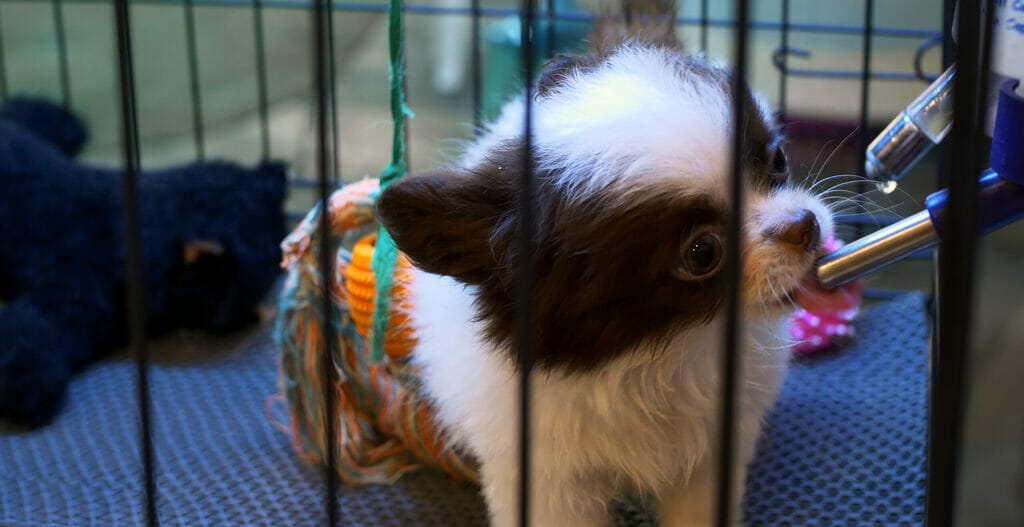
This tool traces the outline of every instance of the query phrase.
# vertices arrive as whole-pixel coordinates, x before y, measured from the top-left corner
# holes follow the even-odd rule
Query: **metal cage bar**
[[[3,17],[1,12],[0,15],[0,99],[6,99],[8,96],[8,90],[7,67],[6,59],[4,49],[4,40],[2,27],[3,25]]]
[[[734,36],[734,56],[732,94],[733,110],[733,134],[731,147],[730,216],[727,221],[724,278],[726,282],[726,299],[725,322],[721,363],[721,402],[718,441],[718,466],[716,504],[716,525],[723,527],[734,525],[738,518],[733,518],[733,505],[735,481],[735,467],[736,389],[738,371],[742,366],[739,362],[739,341],[743,323],[740,309],[743,267],[741,245],[744,189],[742,167],[745,134],[741,133],[746,123],[747,70],[749,38],[748,32],[749,0],[736,0],[734,6],[736,17],[736,30]]]
[[[331,252],[330,233],[330,212],[329,205],[331,164],[329,158],[331,150],[328,144],[329,128],[328,112],[331,108],[328,91],[331,84],[328,77],[333,75],[333,71],[329,71],[328,45],[330,41],[328,16],[330,16],[324,0],[316,0],[312,11],[314,67],[313,77],[317,116],[316,141],[316,169],[318,184],[320,215],[319,264],[321,276],[326,277],[332,276],[333,256]],[[336,352],[335,329],[333,325],[334,313],[330,281],[325,278],[322,282],[322,306],[324,317],[322,328],[325,348],[321,369],[324,406],[324,447],[323,452],[325,487],[325,509],[328,526],[338,526],[339,514],[337,495],[339,479],[336,468],[336,436],[334,412],[336,404],[334,359]]]
[[[331,172],[330,179],[335,185],[340,179],[340,159],[336,153],[340,141],[338,125],[338,113],[336,91],[336,69],[334,27],[334,11],[329,9],[325,13],[325,17],[327,40],[326,44],[328,65],[327,95],[330,129],[330,160]],[[334,0],[327,0],[329,5]]]
[[[709,0],[701,0],[700,9],[700,16],[699,20],[700,28],[700,48],[702,52],[707,53],[708,51],[708,43],[709,9]]]
[[[64,19],[63,6],[63,0],[53,0],[52,7],[53,22],[56,40],[62,104],[66,107],[71,107],[71,92],[66,37],[66,27]]]
[[[126,241],[126,284],[130,346],[134,354],[136,368],[138,405],[140,420],[140,446],[143,469],[143,493],[145,517],[148,525],[152,527],[158,523],[155,501],[156,488],[151,423],[151,408],[148,377],[149,363],[147,344],[145,289],[142,267],[141,238],[138,205],[139,148],[131,42],[129,7],[127,0],[116,0],[114,5],[121,109],[121,137],[124,160],[124,170],[122,178],[122,199],[124,234]]]
[[[533,143],[533,50],[534,46],[532,29],[535,16],[535,0],[522,0],[521,28],[521,65],[523,84],[524,110],[523,141],[523,168],[519,183],[519,254],[516,271],[518,278],[516,305],[516,325],[518,352],[517,358],[520,384],[519,413],[519,511],[520,525],[526,527],[530,525],[531,431],[531,377],[533,365],[534,328],[534,301],[535,269],[533,257],[535,246],[534,182]]]
[[[474,131],[478,131],[482,124],[482,99],[483,81],[481,72],[482,66],[481,39],[481,0],[470,0],[471,32],[471,84],[472,114]]]
[[[263,0],[252,0],[252,7],[254,42],[254,47],[257,88],[257,99],[260,127],[261,153],[262,159],[268,159],[271,154],[269,123],[269,109],[266,64],[263,10]]]
[[[787,64],[785,54],[781,58],[781,68],[779,68],[779,112],[784,123],[787,116],[788,106],[788,96],[787,98],[788,85]],[[781,8],[780,21],[781,25],[780,38],[780,50],[789,50],[790,12],[790,0],[781,0]]]
[[[549,59],[554,56],[557,45],[557,35],[555,23],[556,11],[556,7],[555,0],[546,0],[545,18],[546,18],[546,34],[545,58]]]
[[[950,165],[948,217],[943,226],[943,245],[939,252],[938,265],[937,324],[931,366],[933,370],[929,409],[926,520],[927,527],[947,526],[953,523],[957,498],[957,477],[963,418],[966,371],[970,367],[969,354],[978,208],[978,178],[983,167],[981,132],[986,112],[991,48],[990,41],[994,9],[991,0],[960,0],[958,13],[956,57],[957,73],[954,86],[953,127],[951,133]]]
[[[874,0],[864,0],[864,13],[863,17],[865,30],[862,39],[862,64],[860,82],[860,98],[859,102],[860,110],[858,126],[858,150],[858,174],[862,177],[857,184],[856,189],[857,194],[863,195],[868,187],[863,176],[867,149],[870,139],[869,119],[871,82],[872,76],[871,58],[872,54],[872,30],[874,23]],[[855,231],[858,238],[864,235],[864,224],[857,224]]]
[[[193,136],[197,158],[201,160],[205,158],[203,114],[202,107],[202,101],[195,26],[194,0],[183,0],[183,19],[186,36],[186,44],[188,68],[189,87]]]

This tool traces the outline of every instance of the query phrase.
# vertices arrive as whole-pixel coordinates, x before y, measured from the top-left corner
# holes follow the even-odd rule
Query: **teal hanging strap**
[[[406,119],[415,116],[406,103],[404,89],[404,80],[405,76],[403,14],[402,0],[391,0],[389,16],[389,38],[390,60],[389,74],[390,86],[390,102],[393,121],[393,145],[391,162],[383,171],[380,178],[380,186],[381,192],[390,184],[406,175],[405,151]],[[372,263],[376,286],[376,296],[371,334],[371,349],[373,361],[381,361],[384,357],[384,346],[389,319],[390,303],[390,294],[393,282],[393,275],[398,252],[393,240],[383,227],[379,227]]]

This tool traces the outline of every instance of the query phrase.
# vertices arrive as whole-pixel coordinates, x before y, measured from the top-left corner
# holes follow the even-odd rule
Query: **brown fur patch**
[[[681,244],[693,227],[722,224],[723,212],[704,200],[668,194],[649,196],[641,206],[606,207],[599,197],[581,204],[571,204],[549,180],[555,174],[538,174],[536,253],[530,255],[536,268],[535,305],[536,321],[535,356],[538,366],[572,372],[591,370],[640,344],[664,341],[678,329],[709,320],[720,301],[721,287],[717,274],[700,281],[678,279],[672,274],[680,259]],[[478,286],[477,306],[489,339],[515,347],[515,319],[516,269],[519,261],[517,184],[521,145],[507,145],[475,173],[440,172],[397,182],[381,194],[378,209],[382,221],[400,247],[420,268]]]

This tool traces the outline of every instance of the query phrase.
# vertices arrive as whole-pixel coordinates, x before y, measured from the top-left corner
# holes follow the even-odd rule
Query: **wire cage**
[[[355,524],[480,524],[487,517],[473,488],[450,488],[427,478],[373,492],[340,488],[335,449],[326,449],[320,479],[305,466],[265,471],[243,468],[227,479],[161,475],[168,465],[204,463],[161,441],[169,427],[188,427],[188,409],[161,406],[176,396],[166,384],[185,380],[192,373],[155,371],[145,321],[137,183],[141,168],[187,159],[226,157],[246,162],[288,155],[293,168],[287,212],[294,223],[313,205],[326,211],[331,191],[388,164],[427,165],[448,147],[437,136],[473,134],[450,122],[482,123],[510,91],[526,90],[526,152],[530,152],[533,83],[540,64],[556,52],[573,49],[591,19],[591,6],[566,2],[362,2],[303,0],[0,0],[0,97],[26,93],[47,96],[86,115],[94,130],[86,160],[119,164],[123,170],[130,346],[135,370],[122,370],[120,398],[132,398],[122,425],[138,423],[138,434],[122,462],[134,478],[102,491],[108,498],[76,507],[66,490],[29,498],[24,475],[63,470],[18,456],[55,448],[53,463],[90,454],[87,447],[64,453],[52,437],[17,434],[0,439],[4,489],[0,489],[0,523],[15,525],[308,523]],[[951,140],[916,169],[936,176],[909,177],[904,200],[872,193],[878,203],[839,214],[842,237],[857,238],[921,208],[919,198],[937,187],[949,187],[949,217],[941,251],[919,253],[883,274],[865,292],[880,317],[862,346],[892,344],[910,347],[890,376],[918,376],[875,400],[879,408],[896,400],[913,410],[889,424],[860,413],[866,433],[844,439],[877,443],[870,448],[848,447],[863,470],[888,463],[904,481],[817,492],[787,457],[760,459],[747,492],[774,495],[777,501],[749,497],[745,513],[749,525],[951,525],[956,513],[974,295],[978,174],[986,166],[982,106],[968,103],[986,93],[989,35],[984,2],[961,2],[955,19],[953,0],[914,3],[923,12],[869,0],[858,2],[711,2],[683,1],[676,28],[688,48],[723,59],[736,71],[735,82],[766,92],[783,117],[797,159],[811,178],[821,172],[862,174],[869,140],[950,63],[959,67]],[[731,439],[735,433],[738,334],[741,329],[738,258],[731,258],[725,272],[730,284],[723,341],[720,435]],[[520,349],[520,516],[528,518],[531,348]],[[831,373],[798,370],[799,382],[845,382],[892,368],[892,363],[847,363]],[[728,497],[735,459],[731,448],[719,449],[715,524],[733,525]],[[277,432],[253,432],[242,417],[223,416],[227,429],[188,431],[178,439],[243,430],[260,445],[282,445]],[[531,335],[533,269],[524,264],[518,306],[518,335]],[[419,94],[431,73],[438,91],[438,68],[460,79],[457,95]],[[351,52],[367,41],[383,43],[382,24],[390,17],[390,52],[359,59]],[[824,427],[784,434],[791,421],[769,422],[767,434],[783,434],[775,446],[807,434],[829,436]],[[529,205],[520,219],[522,253],[531,253],[535,217]],[[726,253],[739,253],[742,207],[733,207]],[[348,136],[350,122],[385,121],[384,101],[390,102],[395,128],[368,125]],[[528,169],[519,188],[521,202],[533,204],[534,182]],[[641,511],[629,509],[618,517],[623,526],[652,521]],[[730,202],[742,203],[741,170],[733,169]],[[294,456],[286,441],[270,461],[291,467]],[[401,97],[429,109],[410,124]],[[367,119],[354,108],[361,98],[382,101]],[[255,495],[276,503],[258,514],[248,509]],[[432,503],[454,500],[453,516],[431,511]],[[336,422],[325,420],[325,444],[335,444]],[[333,267],[324,244],[319,264],[326,277]],[[268,376],[251,372],[244,382],[266,387]],[[737,168],[742,141],[738,133],[730,147]],[[207,57],[227,49],[233,58],[213,64]],[[735,106],[735,129],[742,129],[745,108]],[[299,486],[274,486],[273,479],[306,482]],[[323,395],[327,409],[338,394],[328,388]],[[124,511],[111,512],[110,500],[123,500]],[[334,342],[332,325],[325,324],[324,342]],[[896,488],[899,494],[881,504],[875,500]],[[229,370],[237,366],[216,363],[208,371]],[[320,375],[331,380],[338,372],[326,366]],[[233,89],[211,89],[213,78]],[[353,81],[366,72],[375,83]],[[875,190],[860,182],[858,195]],[[326,213],[317,218],[326,231]]]

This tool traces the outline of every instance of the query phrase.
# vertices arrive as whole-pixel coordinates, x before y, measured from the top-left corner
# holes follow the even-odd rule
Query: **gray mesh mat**
[[[920,524],[923,517],[926,333],[922,295],[908,295],[869,310],[861,317],[858,345],[839,353],[794,365],[749,482],[747,510],[750,525],[783,526],[891,525]],[[267,334],[259,333],[233,352],[213,359],[156,365],[151,371],[159,514],[162,525],[323,525],[322,481],[317,470],[300,462],[293,453],[288,438],[270,425],[264,410],[266,397],[276,389],[275,356]],[[51,426],[30,434],[0,434],[0,526],[142,525],[133,367],[126,360],[110,360],[86,370],[73,382],[67,409]],[[340,494],[341,524],[354,526],[485,525],[486,512],[474,487],[454,485],[435,473],[413,473],[394,486],[343,488]],[[645,515],[632,508],[621,512],[619,524],[650,524]]]

